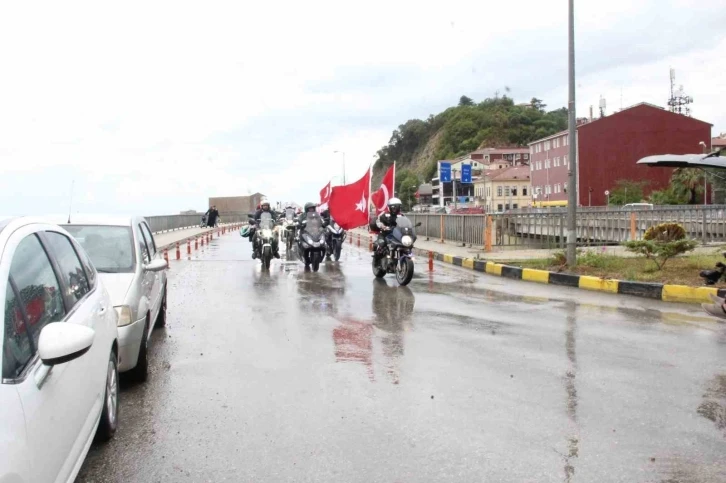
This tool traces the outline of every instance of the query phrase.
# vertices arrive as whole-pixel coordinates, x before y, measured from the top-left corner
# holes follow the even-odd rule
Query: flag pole
[[[396,195],[395,191],[396,187],[396,162],[394,159],[393,168],[393,188],[392,192],[394,198]]]

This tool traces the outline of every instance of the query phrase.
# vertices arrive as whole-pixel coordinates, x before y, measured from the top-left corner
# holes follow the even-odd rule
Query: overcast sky
[[[458,102],[463,93],[478,101],[508,87],[517,102],[537,96],[551,108],[565,106],[567,97],[567,2],[563,0],[510,0],[506,2],[379,0],[355,3],[336,1],[218,2],[145,2],[1,2],[0,24],[0,215],[40,214],[67,210],[72,183],[75,179],[74,212],[168,214],[187,209],[205,210],[208,196],[231,196],[261,191],[273,200],[317,201],[318,192],[331,177],[342,175],[342,155],[333,151],[344,151],[349,181],[361,176],[393,129],[410,118],[424,118]],[[664,106],[669,95],[669,66],[676,69],[677,80],[694,99],[693,116],[714,124],[713,135],[726,131],[726,27],[724,0],[610,0],[606,2],[576,0],[578,114],[583,116],[605,96],[608,112],[643,101]]]

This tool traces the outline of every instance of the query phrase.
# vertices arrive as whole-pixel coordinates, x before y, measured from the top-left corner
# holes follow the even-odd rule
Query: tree
[[[637,203],[642,201],[644,197],[644,188],[650,183],[647,181],[637,181],[625,179],[617,180],[615,187],[611,191],[609,204],[616,205],[624,205],[630,203]]]
[[[396,195],[402,202],[402,209],[405,211],[409,211],[416,202],[415,194],[418,189],[419,183],[419,179],[414,173],[406,169],[397,171],[396,176],[395,191]]]
[[[680,224],[674,223],[663,223],[658,225],[652,226],[646,230],[642,240],[636,240],[625,242],[624,244],[627,250],[637,254],[642,255],[655,263],[657,270],[661,270],[667,261],[672,257],[694,250],[699,243],[694,240],[687,239],[685,229]]]
[[[652,192],[649,197],[650,202],[656,205],[682,205],[688,203],[688,198],[681,193],[676,192],[673,186],[669,186],[668,188]]]
[[[473,106],[474,104],[473,99],[469,98],[469,97],[464,95],[463,97],[462,95],[459,101],[459,106]]]
[[[533,97],[530,103],[533,109],[535,109],[541,112],[544,112],[545,107],[546,109],[546,104],[543,103],[543,101],[535,97]]]
[[[671,183],[674,189],[674,191],[680,195],[684,195],[688,197],[688,204],[697,204],[697,195],[703,192],[704,185],[703,172],[697,168],[679,168],[675,169],[671,178]]]

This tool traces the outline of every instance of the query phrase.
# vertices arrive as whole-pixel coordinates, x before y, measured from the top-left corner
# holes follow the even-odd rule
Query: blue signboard
[[[461,177],[461,183],[472,183],[472,168],[471,164],[462,164]]]
[[[467,196],[461,196],[459,197],[458,198],[460,203],[465,203],[469,201],[469,197]]]
[[[447,162],[439,162],[439,180],[441,183],[446,182],[452,182],[451,173],[451,163]]]

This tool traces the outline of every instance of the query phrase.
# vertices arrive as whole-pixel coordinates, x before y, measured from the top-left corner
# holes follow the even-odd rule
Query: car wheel
[[[149,338],[148,331],[148,315],[147,317],[147,321],[144,327],[144,332],[140,347],[136,366],[130,371],[130,376],[137,382],[145,382],[148,378],[148,371],[149,367],[148,358],[148,342]]]
[[[112,351],[108,362],[106,383],[103,408],[96,436],[97,440],[102,441],[107,441],[113,437],[116,431],[118,422],[118,376],[117,355],[115,351]]]
[[[167,285],[165,284],[163,291],[162,299],[160,308],[155,324],[155,328],[159,328],[166,325],[166,320],[167,298]]]

